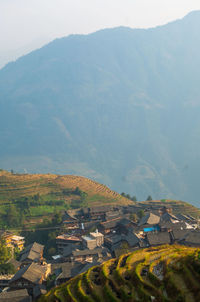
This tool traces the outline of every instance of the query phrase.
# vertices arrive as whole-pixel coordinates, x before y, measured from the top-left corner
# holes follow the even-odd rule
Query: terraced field
[[[133,204],[132,201],[111,190],[107,186],[103,185],[84,177],[69,175],[62,176],[47,174],[44,175],[40,174],[15,174],[0,170],[0,228],[10,228],[14,227],[8,223],[7,216],[9,211],[10,205],[14,205],[17,209],[18,212],[23,213],[24,217],[24,226],[33,227],[42,222],[44,218],[51,219],[56,211],[61,212],[68,209],[76,207],[91,206],[106,204],[117,204],[122,205]],[[77,187],[79,188],[79,192],[86,193],[83,201],[80,195],[74,192]],[[20,215],[17,212],[15,216]]]
[[[199,218],[200,216],[200,209],[187,202],[176,200],[169,200],[166,199],[162,200],[146,201],[142,202],[143,205],[147,205],[152,207],[155,208],[155,207],[159,208],[165,206],[170,208],[171,207],[174,215],[182,213],[187,215],[188,214],[193,216],[194,217]]]
[[[167,302],[179,302],[183,301],[188,302],[200,302],[200,249],[178,246],[170,246],[166,245],[158,248],[150,248],[123,255],[116,259],[112,259],[104,263],[100,266],[91,267],[87,272],[77,276],[66,283],[53,289],[48,293],[39,299],[40,302],[75,302],[82,301],[93,302],[110,301],[114,302],[127,301],[140,301],[145,302],[149,301],[160,302],[162,301]]]
[[[13,174],[9,172],[5,171],[0,171],[0,201],[7,201],[18,198],[23,197],[32,196],[36,194],[40,194],[41,196],[56,193],[59,198],[65,198],[64,189],[75,189],[77,186],[81,190],[87,193],[89,202],[91,200],[92,204],[98,204],[104,200],[105,203],[117,202],[120,204],[128,204],[133,202],[123,197],[118,193],[111,190],[107,187],[92,180],[84,177],[71,175],[66,175],[62,176],[49,174]]]

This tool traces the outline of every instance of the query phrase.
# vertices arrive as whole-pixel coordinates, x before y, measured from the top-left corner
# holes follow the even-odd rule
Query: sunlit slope
[[[71,302],[86,301],[91,302],[100,301],[111,301],[115,302],[126,301],[141,301],[145,302],[150,301],[183,301],[194,302],[200,301],[200,261],[199,257],[200,253],[199,249],[177,246],[162,246],[158,248],[151,248],[137,251],[133,253],[126,254],[117,259],[112,259],[104,263],[100,266],[96,266],[90,269],[86,272],[78,276],[64,284],[53,289],[39,300],[41,302]]]
[[[38,194],[42,197],[49,196],[49,198],[53,194],[55,199],[63,199],[70,200],[69,196],[66,197],[65,190],[68,189],[74,189],[77,187],[82,191],[87,194],[88,205],[98,205],[103,202],[106,203],[111,203],[126,204],[130,203],[133,204],[133,202],[123,197],[119,194],[109,189],[107,186],[103,185],[84,177],[71,175],[66,175],[62,176],[50,174],[13,174],[9,172],[5,171],[0,171],[0,203],[7,201],[11,201],[25,197],[33,196]]]

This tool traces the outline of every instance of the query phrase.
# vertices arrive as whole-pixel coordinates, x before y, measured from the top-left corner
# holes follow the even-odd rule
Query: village
[[[17,247],[20,251],[19,260],[12,258],[9,261],[15,268],[16,273],[8,275],[4,274],[0,275],[0,301],[3,302],[29,302],[34,301],[52,287],[63,283],[81,273],[87,271],[90,267],[100,264],[109,259],[117,257],[125,253],[148,247],[170,244],[178,244],[197,247],[200,247],[200,236],[199,221],[190,215],[186,215],[181,213],[174,215],[171,208],[163,206],[139,204],[140,205],[118,206],[113,206],[109,205],[71,210],[65,212],[62,220],[62,231],[56,238],[57,253],[50,260],[43,257],[44,246],[36,242],[26,246],[26,238],[15,235],[8,231],[1,231],[0,236],[5,242],[6,246],[13,249]]]

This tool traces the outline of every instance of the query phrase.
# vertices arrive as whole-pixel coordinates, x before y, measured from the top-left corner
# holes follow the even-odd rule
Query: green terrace
[[[51,302],[55,301],[64,302],[76,302],[83,301],[94,302],[109,301],[107,302],[134,301],[143,302],[152,301],[159,302],[163,301],[166,302],[175,301],[200,302],[200,249],[172,245],[174,246],[165,245],[158,248],[150,248],[136,251],[132,253],[125,254],[116,259],[111,259],[99,266],[94,266],[84,273],[53,289],[44,296],[40,298],[39,302]]]

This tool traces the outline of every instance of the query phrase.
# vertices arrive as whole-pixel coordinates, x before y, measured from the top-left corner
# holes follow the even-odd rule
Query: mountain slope
[[[200,20],[200,12],[193,12],[183,19],[154,29],[142,30],[134,30],[126,28],[107,29],[87,36],[75,35],[56,40],[46,46],[23,57],[0,70],[0,127],[1,131],[0,150],[0,167],[20,171],[47,173],[74,174],[86,176],[106,184],[119,192],[123,191],[136,195],[140,200],[146,198],[150,193],[155,199],[170,198],[198,201],[199,195],[198,182],[200,167],[200,143],[199,139],[200,125],[200,93],[199,89],[200,69],[200,38],[199,34]]]
[[[44,222],[44,219],[51,219],[58,212],[61,216],[65,210],[91,206],[89,207],[109,204],[118,205],[123,205],[134,204],[134,202],[109,189],[109,188],[90,179],[83,177],[71,175],[36,174],[32,175],[28,174],[15,174],[5,171],[0,171],[0,228],[15,228],[25,224],[28,227],[37,225]]]
[[[123,255],[116,259],[112,259],[104,263],[100,266],[96,266],[91,268],[86,272],[70,280],[66,283],[53,289],[46,295],[39,299],[40,302],[57,301],[61,302],[96,301],[146,301],[189,301],[194,302],[200,300],[199,289],[199,269],[200,265],[199,256],[200,250],[186,247],[176,246],[162,246],[158,248],[151,248]]]
[[[130,203],[133,204],[133,201],[127,199],[116,192],[113,191],[104,185],[101,184],[84,177],[72,175],[35,174],[13,174],[9,172],[5,171],[0,171],[0,200],[7,201],[19,198],[28,197],[37,194],[41,195],[41,196],[53,193],[59,193],[61,198],[65,198],[65,193],[62,191],[69,189],[75,190],[78,186],[79,189],[87,194],[88,198],[91,198],[95,196],[99,196],[99,198],[105,199],[105,203],[113,202],[126,205]],[[97,202],[98,204],[98,197]]]

